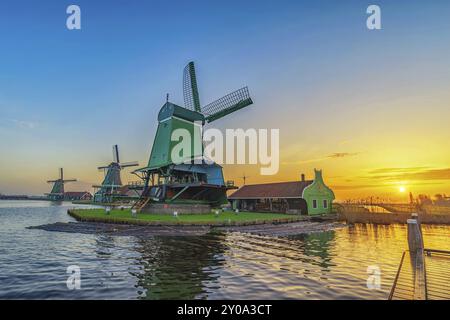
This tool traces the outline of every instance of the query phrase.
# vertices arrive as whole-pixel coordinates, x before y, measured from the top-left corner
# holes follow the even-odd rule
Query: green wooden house
[[[335,198],[333,191],[324,183],[321,170],[315,170],[315,180],[306,180],[304,174],[301,175],[300,181],[281,182],[264,184],[244,185],[228,197],[233,209],[245,211],[268,212],[275,212],[308,215],[316,215],[332,213],[332,203]]]
[[[332,203],[335,198],[334,192],[324,183],[322,175],[322,170],[318,170],[314,169],[315,177],[313,183],[309,185],[303,189],[302,198],[306,201],[308,208],[308,215],[326,214],[332,212]]]

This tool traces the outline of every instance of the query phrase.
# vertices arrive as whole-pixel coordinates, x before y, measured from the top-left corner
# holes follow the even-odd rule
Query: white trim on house
[[[312,199],[312,208],[314,209],[318,209],[318,203],[317,199]]]

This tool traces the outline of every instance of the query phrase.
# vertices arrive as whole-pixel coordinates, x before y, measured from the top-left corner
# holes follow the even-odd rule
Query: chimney
[[[301,176],[301,181],[304,182],[305,180],[305,174],[302,173]]]

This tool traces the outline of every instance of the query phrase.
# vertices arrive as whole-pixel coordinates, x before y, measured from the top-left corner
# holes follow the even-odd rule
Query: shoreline
[[[325,232],[347,227],[356,224],[378,224],[382,225],[393,224],[404,224],[402,219],[409,219],[411,214],[393,214],[395,222],[392,217],[387,224],[386,214],[371,213],[367,214],[354,213],[350,218],[343,219],[343,214],[320,216],[306,216],[287,219],[258,220],[254,221],[233,221],[229,223],[214,223],[155,221],[148,221],[132,218],[121,220],[111,216],[97,217],[84,217],[77,214],[76,210],[70,209],[66,212],[77,221],[65,223],[60,222],[49,224],[29,227],[29,229],[38,229],[46,231],[91,234],[104,233],[115,236],[134,236],[144,238],[159,236],[202,236],[207,234],[235,232],[252,234],[262,236],[292,236]],[[435,225],[447,225],[444,223],[434,222]],[[375,217],[382,220],[376,221]]]
[[[121,225],[159,226],[201,226],[218,227],[241,226],[272,224],[286,224],[304,221],[308,221],[312,219],[320,219],[320,217],[298,216],[286,217],[286,215],[280,215],[280,218],[271,218],[273,214],[268,214],[267,217],[261,219],[255,218],[251,220],[246,220],[240,221],[231,219],[225,223],[223,220],[219,221],[205,220],[207,221],[164,221],[163,219],[159,220],[147,220],[131,217],[131,215],[126,217],[114,217],[110,215],[99,216],[91,215],[92,216],[81,215],[80,212],[86,212],[90,209],[81,210],[73,209],[69,209],[67,212],[71,217],[80,222],[93,222],[114,224]],[[207,216],[205,215],[191,215],[185,214],[178,217],[201,216]],[[161,215],[161,218],[173,217],[168,215]],[[245,212],[240,213],[241,216],[248,214]],[[336,219],[336,214],[331,219]],[[137,217],[142,214],[138,213]]]
[[[319,222],[303,221],[293,223],[248,225],[220,227],[203,225],[143,225],[117,224],[98,222],[70,222],[66,223],[60,222],[50,224],[28,227],[28,229],[41,230],[52,232],[64,232],[69,233],[92,234],[102,233],[114,236],[133,236],[141,238],[150,238],[156,236],[168,236],[172,237],[183,236],[203,236],[209,234],[235,232],[251,234],[262,236],[292,236],[325,232],[349,226],[338,222]]]
[[[183,223],[175,222],[171,223],[137,220],[119,221],[106,217],[100,219],[97,217],[88,218],[79,216],[74,210],[69,209],[67,213],[77,221],[65,223],[61,222],[50,224],[28,227],[30,229],[36,229],[48,231],[61,232],[90,234],[99,233],[106,233],[111,235],[122,236],[150,237],[157,236],[199,236],[219,232],[237,232],[246,233],[264,236],[289,236],[325,232],[348,226],[346,224],[337,221],[337,216],[333,215],[318,217],[303,217],[303,219],[282,219],[259,221],[244,221],[238,222],[234,221],[228,224],[220,223],[213,224],[209,223]]]
[[[355,212],[344,211],[338,214],[338,219],[345,221],[348,223],[360,223],[383,224],[406,224],[407,220],[411,218],[411,213],[396,212],[394,213],[379,213],[359,211]],[[418,212],[419,222],[424,224],[443,225],[450,225],[450,215],[446,214],[431,214]]]

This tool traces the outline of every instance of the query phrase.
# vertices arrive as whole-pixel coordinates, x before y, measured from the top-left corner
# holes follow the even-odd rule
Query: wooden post
[[[421,223],[418,213],[412,213],[411,215],[411,219],[413,219],[417,221],[419,237],[418,240],[419,238],[420,244],[419,246],[423,251],[424,247],[423,238],[422,234]]]
[[[408,243],[411,260],[414,276],[414,300],[426,300],[426,284],[425,267],[423,239],[421,230],[419,222],[417,219],[407,219]]]

